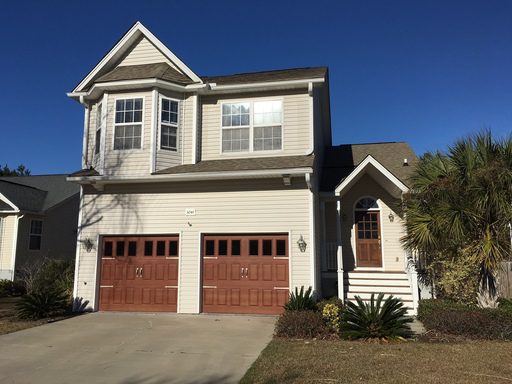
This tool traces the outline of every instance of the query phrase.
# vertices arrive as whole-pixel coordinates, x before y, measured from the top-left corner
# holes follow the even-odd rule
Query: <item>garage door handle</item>
[[[136,277],[139,277],[139,268],[137,267],[135,271],[136,273]]]
[[[245,276],[247,279],[248,275],[248,268],[245,268]]]

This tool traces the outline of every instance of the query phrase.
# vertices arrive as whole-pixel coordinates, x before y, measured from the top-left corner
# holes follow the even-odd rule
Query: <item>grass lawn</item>
[[[24,329],[29,328],[48,323],[47,319],[33,321],[31,320],[22,320],[18,319],[15,315],[15,303],[20,299],[15,297],[6,297],[4,298],[0,298],[0,335],[9,333],[17,331]]]
[[[369,383],[448,383],[512,383],[512,342],[471,341],[455,343],[447,343],[409,342],[393,344],[380,344],[354,341],[294,340],[274,339],[267,347],[242,379],[241,383]]]

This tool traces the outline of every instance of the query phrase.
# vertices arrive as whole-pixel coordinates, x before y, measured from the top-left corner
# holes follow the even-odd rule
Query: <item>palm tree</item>
[[[411,192],[404,198],[406,215],[406,234],[402,239],[404,246],[411,251],[418,251],[427,256],[427,263],[433,263],[438,260],[463,258],[474,265],[478,271],[478,282],[481,288],[494,296],[496,292],[496,274],[502,262],[511,257],[511,243],[509,226],[512,221],[512,137],[502,140],[494,140],[490,132],[484,132],[458,141],[444,153],[439,152],[423,154],[411,180]]]

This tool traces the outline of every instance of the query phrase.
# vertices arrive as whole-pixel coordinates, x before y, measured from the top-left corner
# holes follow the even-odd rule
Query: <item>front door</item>
[[[357,267],[382,267],[382,260],[379,211],[375,211],[355,211],[355,218],[356,246]]]

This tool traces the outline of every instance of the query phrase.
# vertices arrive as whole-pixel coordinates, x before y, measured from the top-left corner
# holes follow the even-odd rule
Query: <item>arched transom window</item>
[[[357,203],[355,207],[356,210],[372,210],[379,209],[379,207],[375,199],[367,197],[360,199]]]

